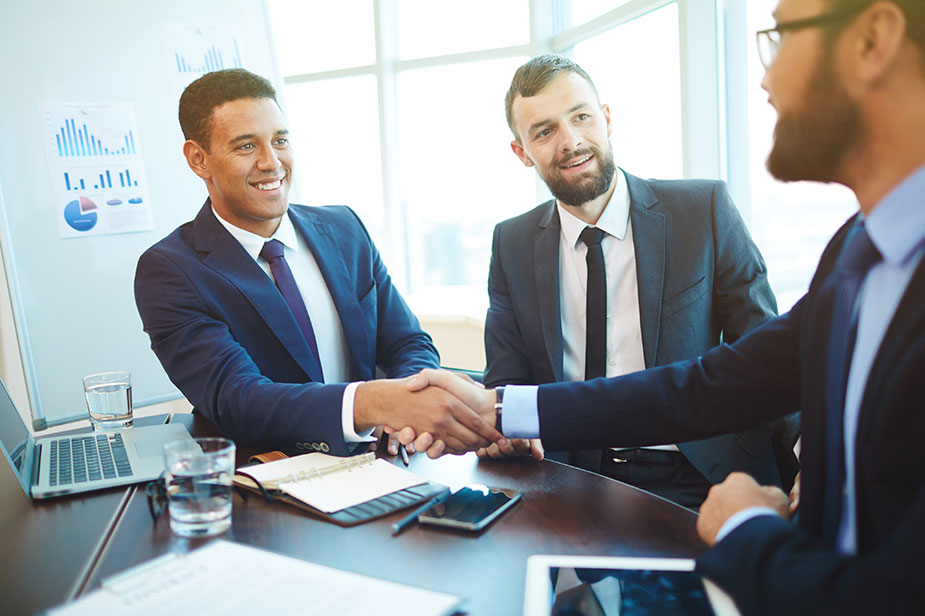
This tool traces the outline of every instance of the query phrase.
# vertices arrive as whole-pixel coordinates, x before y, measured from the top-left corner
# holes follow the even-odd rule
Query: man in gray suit
[[[776,302],[768,284],[765,264],[722,182],[699,180],[667,181],[643,180],[615,167],[609,136],[612,130],[609,107],[601,104],[590,77],[578,65],[563,57],[548,55],[534,58],[517,70],[506,98],[507,121],[514,135],[511,148],[526,166],[534,166],[556,198],[495,227],[489,279],[490,306],[486,321],[486,387],[510,384],[537,384],[615,376],[698,356],[723,340],[730,343],[776,314]],[[789,437],[767,427],[698,441],[635,449],[547,452],[547,456],[630,483],[689,507],[699,507],[712,484],[720,482],[733,470],[746,470],[762,483],[789,487],[796,470]],[[502,451],[496,444],[480,453],[497,457],[531,449],[538,458],[542,453],[540,443],[520,441]]]

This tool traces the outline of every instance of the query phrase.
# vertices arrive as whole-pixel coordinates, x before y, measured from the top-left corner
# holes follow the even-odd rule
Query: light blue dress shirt
[[[847,383],[844,419],[846,468],[842,515],[838,538],[839,551],[846,554],[856,554],[856,512],[854,488],[856,435],[859,411],[870,370],[887,328],[925,250],[925,165],[903,181],[881,201],[865,219],[866,228],[873,243],[884,258],[867,273],[858,296],[858,331]],[[505,390],[502,432],[509,438],[535,438],[539,436],[539,424],[536,386],[507,386]],[[755,507],[738,512],[727,520],[716,537],[718,542],[746,520],[759,515],[775,515],[774,511],[765,507]]]

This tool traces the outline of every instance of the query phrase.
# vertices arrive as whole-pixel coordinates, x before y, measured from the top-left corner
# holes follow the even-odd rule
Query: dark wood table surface
[[[108,538],[131,494],[132,488],[112,488],[97,492],[33,501],[27,496],[4,456],[0,455],[0,613],[5,615],[32,614],[61,603],[80,592],[80,581],[86,578]],[[164,422],[166,414],[136,420],[137,426]],[[89,432],[87,428],[60,433],[67,434]]]
[[[411,471],[446,485],[477,483],[523,491],[522,501],[479,534],[415,525],[393,538],[389,526],[408,511],[349,528],[340,527],[285,504],[269,503],[253,494],[245,499],[236,493],[233,500],[233,527],[222,538],[260,547],[316,563],[467,598],[466,612],[476,616],[494,614],[511,616],[522,612],[526,558],[534,553],[674,557],[694,557],[706,548],[696,535],[694,514],[667,501],[609,479],[554,462],[528,459],[480,460],[471,454],[431,460],[421,455],[411,456]],[[151,520],[143,488],[134,492],[108,545],[86,580],[86,590],[98,588],[101,579],[169,551],[189,551],[210,541],[181,539],[171,534],[166,512],[155,525]],[[195,435],[214,435],[214,427],[196,414],[190,431]],[[252,452],[238,448],[239,465]]]

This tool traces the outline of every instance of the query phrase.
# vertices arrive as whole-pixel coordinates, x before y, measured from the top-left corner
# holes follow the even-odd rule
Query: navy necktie
[[[321,363],[316,340],[310,318],[296,283],[284,255],[284,246],[279,240],[269,240],[264,245],[259,255],[268,262],[269,266],[277,287],[288,305],[300,328],[312,354],[317,362],[321,371]]]
[[[604,230],[588,226],[581,232],[580,239],[586,244],[588,249],[586,257],[587,267],[586,311],[586,344],[585,379],[592,379],[606,376],[606,310],[607,306],[606,279],[603,253],[601,242],[605,234]]]
[[[857,312],[855,305],[860,287],[869,269],[883,258],[870,239],[862,221],[854,227],[845,241],[831,278],[833,285],[833,310],[830,324],[825,397],[826,403],[825,496],[823,510],[823,539],[827,545],[834,547],[839,527],[845,471],[844,448],[844,409],[847,380],[857,334]]]

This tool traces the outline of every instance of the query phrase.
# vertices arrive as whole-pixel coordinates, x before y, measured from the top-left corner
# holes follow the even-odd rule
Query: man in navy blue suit
[[[294,156],[287,125],[270,82],[247,71],[236,69],[210,73],[190,84],[181,97],[178,116],[186,140],[182,149],[191,170],[204,180],[209,196],[197,216],[146,251],[139,260],[135,280],[136,303],[153,349],[171,379],[198,411],[213,421],[224,434],[245,445],[294,453],[319,451],[345,456],[371,439],[370,433],[378,426],[424,425],[448,437],[456,451],[487,444],[498,432],[450,394],[438,388],[412,393],[398,379],[439,365],[438,352],[394,286],[371,239],[355,213],[343,206],[309,207],[288,204]],[[375,381],[377,367],[390,379]]]
[[[411,380],[409,388],[435,382],[459,394],[487,418],[496,415],[506,437],[541,438],[545,448],[588,447],[619,443],[629,446],[692,438],[741,429],[802,408],[802,481],[798,525],[788,521],[788,497],[778,489],[762,486],[739,472],[713,488],[700,510],[697,529],[711,549],[698,558],[698,568],[728,591],[744,614],[921,614],[925,605],[925,455],[925,153],[925,4],[920,0],[779,0],[775,28],[758,33],[766,73],[762,84],[779,114],[768,168],[778,179],[842,183],[854,191],[861,210],[837,232],[823,254],[807,293],[787,314],[760,327],[730,345],[723,344],[695,359],[617,378],[487,391],[472,388],[448,373],[428,372]],[[422,433],[415,444],[437,456],[441,441]]]

